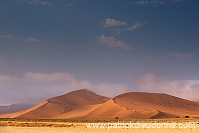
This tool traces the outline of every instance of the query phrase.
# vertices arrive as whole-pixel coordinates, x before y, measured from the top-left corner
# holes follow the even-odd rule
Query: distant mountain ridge
[[[16,112],[30,108],[36,105],[37,104],[27,104],[22,103],[18,104],[14,104],[8,105],[0,106],[0,114],[5,113],[9,113]]]
[[[117,117],[122,118],[150,118],[154,119],[159,118],[173,118],[189,116],[192,117],[199,117],[199,103],[172,96],[171,95],[155,93],[134,92],[130,92],[123,94],[119,95],[111,99],[107,97],[96,94],[95,93],[85,89],[73,91],[63,95],[51,98],[29,109],[18,112],[0,116],[0,118],[20,118],[43,119],[66,119],[70,118],[75,119],[113,119]]]

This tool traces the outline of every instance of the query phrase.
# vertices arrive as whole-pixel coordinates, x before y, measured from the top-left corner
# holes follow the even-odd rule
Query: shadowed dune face
[[[48,118],[55,119],[77,118],[94,119],[113,119],[117,117],[122,118],[176,118],[177,116],[184,117],[185,115],[192,116],[199,116],[199,103],[190,101],[172,96],[164,94],[149,93],[133,92],[123,94],[116,97],[112,99],[102,96],[96,94],[90,91],[86,90],[77,90],[58,97],[51,98],[36,106],[32,108],[19,112],[2,116],[0,117],[19,118],[45,119],[50,119]]]
[[[104,119],[108,118],[109,119],[113,119],[117,117],[122,118],[149,118],[159,113],[159,112],[155,110],[151,111],[144,112],[144,111],[127,110],[126,108],[119,105],[114,102],[114,100],[110,99],[112,100],[107,101],[107,102],[100,105],[92,111],[88,113],[88,114],[83,117],[84,118],[95,118],[99,119],[103,118]]]

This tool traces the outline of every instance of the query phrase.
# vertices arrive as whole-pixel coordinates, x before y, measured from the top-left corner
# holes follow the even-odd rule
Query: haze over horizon
[[[98,94],[111,97],[128,92],[142,92],[165,93],[187,99],[192,100],[199,100],[198,96],[199,92],[199,44],[199,0],[99,0],[40,0],[0,0],[0,93],[0,105],[16,103],[40,103],[48,98],[63,94],[74,90],[86,88]]]

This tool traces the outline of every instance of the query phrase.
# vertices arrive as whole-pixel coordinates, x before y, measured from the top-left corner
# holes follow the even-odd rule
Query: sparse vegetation
[[[119,117],[115,117],[115,119],[119,119]]]
[[[58,123],[65,124],[74,123],[111,123],[118,122],[118,118],[119,120],[119,122],[140,122],[140,123],[144,122],[148,122],[150,123],[155,121],[156,122],[174,122],[190,122],[194,120],[195,121],[199,122],[199,118],[185,119],[121,119],[118,117],[113,118],[115,119],[24,119],[8,118],[0,118],[0,124],[5,123],[11,124],[16,123],[23,123],[25,126],[25,124],[34,123],[36,124],[41,123],[46,123],[51,124],[51,122],[55,124]],[[49,124],[48,126],[50,126]]]

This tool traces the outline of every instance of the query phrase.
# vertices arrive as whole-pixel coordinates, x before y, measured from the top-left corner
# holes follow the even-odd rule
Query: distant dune
[[[189,116],[190,117],[199,117],[199,103],[183,99],[165,94],[152,93],[132,92],[127,93],[117,96],[112,99],[102,96],[96,94],[88,90],[85,89],[81,90],[77,90],[57,97],[51,98],[41,103],[36,106],[26,110],[18,112],[0,116],[2,118],[21,118],[44,119],[59,119],[74,118],[79,119],[77,118],[94,119],[113,119],[117,117],[122,118],[150,118],[154,119],[161,118],[172,118]]]

